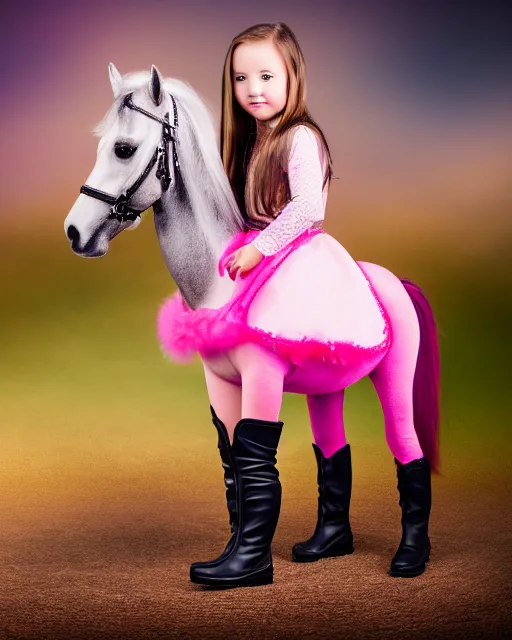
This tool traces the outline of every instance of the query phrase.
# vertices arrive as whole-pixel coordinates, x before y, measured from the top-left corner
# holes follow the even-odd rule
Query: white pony
[[[400,279],[379,265],[352,261],[340,243],[319,229],[304,234],[294,252],[283,250],[273,263],[274,275],[262,284],[257,266],[249,277],[250,303],[246,305],[245,318],[234,317],[230,303],[241,285],[223,274],[222,259],[229,250],[244,243],[247,233],[219,154],[212,121],[205,105],[186,83],[173,79],[163,80],[157,69],[121,76],[112,63],[108,70],[115,102],[95,132],[100,138],[96,163],[66,219],[64,230],[74,252],[85,258],[105,255],[112,239],[122,231],[138,227],[141,212],[152,206],[161,252],[179,293],[160,312],[159,337],[171,355],[178,342],[177,333],[196,342],[204,367],[214,425],[218,431],[232,535],[223,553],[212,562],[193,564],[190,577],[196,583],[220,586],[240,586],[271,583],[273,578],[271,543],[279,514],[281,490],[274,460],[283,422],[276,421],[284,391],[307,395],[313,431],[342,427],[343,389],[369,374],[383,407],[387,440],[395,457],[402,510],[402,540],[391,564],[390,575],[408,577],[422,574],[431,551],[427,528],[431,501],[430,472],[438,467],[439,364],[437,335],[432,311],[421,289],[408,280]],[[317,528],[310,539],[293,547],[293,560],[304,561],[352,553],[353,543],[348,514],[351,489],[350,445],[327,457],[314,445],[319,471],[319,510]],[[207,348],[204,335],[212,336],[209,320],[216,310],[228,309],[223,319],[232,329],[216,341],[216,349]],[[406,463],[397,458],[411,440],[420,455]],[[333,425],[319,424],[320,415],[334,415]]]

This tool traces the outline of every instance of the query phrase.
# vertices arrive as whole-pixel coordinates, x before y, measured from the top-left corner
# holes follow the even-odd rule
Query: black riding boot
[[[196,562],[191,565],[192,568],[196,568],[215,565],[222,561],[226,554],[228,554],[234,544],[236,528],[236,498],[234,474],[234,468],[231,459],[231,448],[227,431],[225,426],[217,416],[212,406],[210,405],[212,417],[212,421],[218,432],[218,446],[224,471],[224,482],[226,489],[226,496],[231,534],[226,547],[222,554],[214,560],[207,562]]]
[[[426,563],[429,558],[431,546],[428,534],[428,525],[431,506],[431,475],[430,464],[427,458],[423,457],[403,465],[394,458],[397,468],[398,490],[400,495],[399,504],[402,510],[402,537],[399,547],[392,560],[389,575],[395,577],[412,577],[417,576],[424,572]]]
[[[276,465],[276,454],[283,423],[244,418],[236,426],[231,451],[234,474],[235,491],[237,503],[234,541],[230,549],[217,564],[190,568],[190,578],[193,583],[222,587],[233,587],[269,584],[273,582],[273,567],[271,551],[271,544],[278,520],[281,502],[281,486]]]
[[[323,558],[350,554],[354,551],[353,542],[353,537],[349,521],[349,508],[351,495],[352,477],[350,444],[346,445],[329,458],[325,458],[317,445],[313,444],[318,470],[317,478],[319,494],[317,523],[313,536],[306,541],[295,544],[292,550],[292,557],[295,562],[311,562]]]

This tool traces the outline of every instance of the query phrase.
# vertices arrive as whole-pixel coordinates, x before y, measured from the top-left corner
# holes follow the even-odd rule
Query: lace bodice
[[[278,216],[267,227],[263,229],[252,243],[264,256],[272,255],[285,246],[304,231],[324,219],[327,194],[327,187],[322,191],[324,172],[320,155],[320,151],[316,136],[308,126],[300,125],[295,131],[291,147],[288,168],[288,177],[291,199]]]

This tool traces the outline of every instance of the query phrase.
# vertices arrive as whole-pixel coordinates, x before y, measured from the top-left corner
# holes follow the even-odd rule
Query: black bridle
[[[131,93],[124,98],[123,105],[133,110],[137,111],[162,124],[162,139],[142,174],[128,190],[117,197],[86,185],[82,185],[80,193],[100,200],[112,206],[108,219],[116,219],[120,222],[137,219],[142,212],[129,206],[129,201],[147,177],[154,165],[158,161],[156,176],[160,181],[163,192],[167,191],[172,182],[170,174],[168,144],[172,141],[175,181],[181,184],[181,176],[178,158],[176,150],[178,122],[178,112],[174,97],[170,94],[172,100],[174,115],[174,124],[170,125],[168,112],[162,119],[133,104]]]

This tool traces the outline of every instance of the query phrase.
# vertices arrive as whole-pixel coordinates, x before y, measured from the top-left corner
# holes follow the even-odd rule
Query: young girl
[[[221,151],[225,167],[249,227],[263,230],[252,242],[237,250],[226,262],[231,276],[241,275],[256,266],[264,256],[273,255],[308,228],[321,225],[325,209],[328,183],[332,174],[329,150],[324,135],[308,113],[305,102],[305,63],[296,38],[286,24],[260,25],[250,28],[234,39],[228,52],[224,73],[221,137]]]
[[[225,269],[236,284],[232,298],[220,308],[187,309],[184,305],[169,308],[167,350],[171,353],[198,351],[202,357],[214,425],[218,433],[232,534],[223,553],[212,562],[193,563],[190,572],[192,582],[222,587],[267,584],[273,581],[271,544],[280,513],[281,489],[275,456],[283,425],[279,420],[283,389],[307,394],[317,463],[320,495],[317,526],[311,539],[293,546],[294,561],[309,561],[353,552],[353,540],[349,520],[351,489],[350,445],[346,442],[342,417],[343,389],[369,373],[378,364],[390,346],[389,322],[360,268],[342,246],[322,231],[328,186],[332,174],[330,153],[323,134],[306,109],[305,63],[296,38],[285,24],[259,24],[244,31],[231,42],[225,61],[222,97],[221,152],[225,168],[248,228],[230,241],[218,265],[221,276]],[[420,528],[421,540],[410,542],[406,559],[399,548],[400,571],[421,571],[428,539]],[[323,363],[343,363],[343,380],[330,392],[326,391],[327,369]],[[311,289],[312,309],[303,309],[294,293],[301,287]],[[407,454],[411,460],[423,456],[414,433]],[[252,326],[249,321],[256,306],[258,319],[271,331]],[[322,312],[328,300],[340,300],[326,313]],[[300,365],[313,361],[323,364],[314,370]],[[425,463],[421,462],[418,474],[429,474]],[[422,515],[428,519],[427,491]],[[352,341],[339,337],[349,328]],[[344,275],[333,280],[330,271]]]

